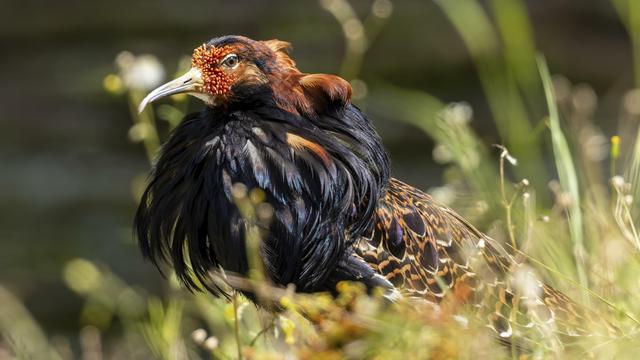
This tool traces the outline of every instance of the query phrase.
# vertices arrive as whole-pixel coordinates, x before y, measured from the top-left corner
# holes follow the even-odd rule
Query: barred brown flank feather
[[[540,284],[540,295],[538,299],[526,299],[513,288],[509,277],[520,265],[496,242],[480,232],[453,211],[438,204],[428,195],[395,179],[391,179],[386,193],[379,203],[374,220],[375,229],[371,237],[361,239],[356,252],[407,296],[423,298],[439,304],[449,293],[455,302],[462,304],[469,302],[491,308],[490,326],[504,337],[510,337],[515,325],[509,317],[513,309],[536,317],[539,321],[549,323],[558,334],[573,336],[594,334],[607,335],[619,335],[619,330],[589,310],[576,304],[564,294],[544,284]]]
[[[350,101],[351,88],[348,82],[334,75],[301,73],[286,52],[290,44],[279,40],[257,41],[239,36],[226,36],[210,40],[194,52],[193,65],[202,78],[198,86],[188,88],[209,101],[205,110],[187,116],[163,146],[136,214],[135,229],[143,254],[156,264],[167,262],[173,266],[179,278],[190,288],[199,289],[204,286],[215,295],[226,294],[210,278],[211,270],[221,269],[243,276],[249,272],[245,241],[246,223],[234,201],[231,188],[237,183],[261,190],[274,213],[268,224],[261,224],[263,233],[260,251],[266,277],[273,284],[283,287],[293,283],[300,292],[336,291],[336,283],[345,280],[361,282],[369,289],[383,288],[388,298],[395,301],[399,294],[440,304],[472,305],[490,309],[489,324],[502,337],[512,336],[517,325],[511,318],[512,310],[526,312],[545,322],[552,322],[557,331],[570,335],[584,334],[584,323],[603,323],[592,313],[575,304],[560,292],[540,282],[536,298],[526,298],[511,286],[510,275],[521,266],[502,246],[476,229],[454,211],[439,204],[426,194],[391,177],[388,156],[373,125]],[[232,54],[237,56],[230,66],[225,66],[223,58]]]

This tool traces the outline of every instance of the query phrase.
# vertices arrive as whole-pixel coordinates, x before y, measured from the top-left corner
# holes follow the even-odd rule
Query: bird
[[[262,226],[259,250],[266,279],[276,286],[294,285],[302,293],[335,292],[340,281],[355,281],[371,290],[380,288],[391,301],[402,297],[417,298],[436,304],[448,296],[463,304],[474,304],[492,298],[490,324],[502,337],[511,337],[513,330],[509,320],[511,309],[523,306],[523,297],[504,276],[521,266],[503,246],[478,230],[453,210],[440,204],[426,193],[391,176],[390,159],[371,121],[351,101],[352,89],[348,81],[336,75],[301,72],[289,54],[290,43],[279,40],[254,40],[243,36],[229,35],[211,39],[193,51],[190,71],[152,91],[140,102],[139,111],[158,99],[177,94],[190,94],[205,103],[204,108],[185,117],[161,148],[135,216],[134,228],[143,256],[158,266],[165,262],[171,265],[180,280],[190,289],[205,288],[217,297],[227,295],[222,287],[210,281],[212,269],[246,276],[251,268],[247,253],[247,222],[234,199],[234,185],[241,184],[248,189],[259,189],[272,214],[269,223]],[[544,322],[564,323],[570,336],[577,334],[590,314],[559,291],[537,280],[527,308]]]

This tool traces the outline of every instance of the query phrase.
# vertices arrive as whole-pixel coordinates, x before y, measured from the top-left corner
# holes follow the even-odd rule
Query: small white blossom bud
[[[209,336],[204,342],[203,346],[207,349],[211,351],[217,348],[219,344],[219,340],[214,336]]]
[[[194,330],[191,334],[192,340],[197,344],[202,345],[207,338],[207,331],[201,328]]]
[[[624,178],[622,176],[616,175],[611,180],[612,185],[616,188],[619,189],[621,189],[625,184]]]

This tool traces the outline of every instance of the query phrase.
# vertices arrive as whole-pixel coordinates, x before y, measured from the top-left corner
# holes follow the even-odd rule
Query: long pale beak
[[[191,68],[187,73],[165,84],[160,86],[152,91],[143,99],[138,108],[139,114],[143,111],[149,103],[161,98],[176,94],[185,93],[195,93],[199,92],[203,85],[203,82],[201,74],[199,70],[195,68]]]

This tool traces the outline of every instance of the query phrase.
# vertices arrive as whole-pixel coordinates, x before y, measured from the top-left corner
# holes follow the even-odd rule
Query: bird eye
[[[226,67],[232,69],[236,67],[239,63],[239,57],[235,54],[228,54],[221,62],[221,64]]]

